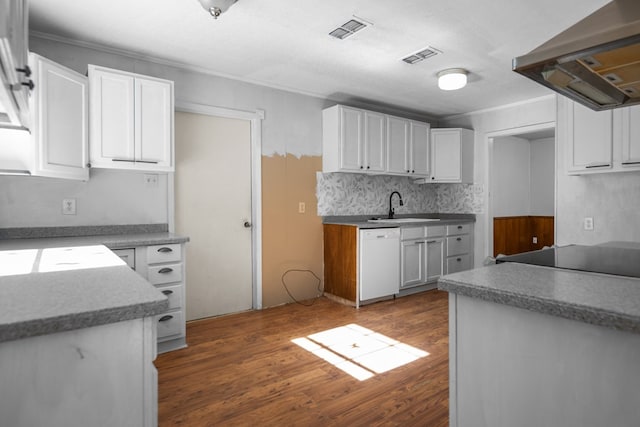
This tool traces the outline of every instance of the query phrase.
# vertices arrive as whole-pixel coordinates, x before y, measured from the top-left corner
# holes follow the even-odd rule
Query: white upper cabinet
[[[370,172],[384,172],[385,168],[386,150],[386,137],[385,132],[386,120],[385,115],[372,112],[364,111],[364,154],[366,170]]]
[[[173,98],[173,82],[141,75],[90,65],[89,70],[90,94],[90,158],[92,167],[170,172],[174,170]]]
[[[423,177],[428,175],[429,165],[428,156],[429,132],[430,124],[391,116],[361,109],[337,105],[323,110],[323,172],[354,172],[376,174],[384,174]]]
[[[408,156],[410,147],[409,138],[409,121],[405,119],[389,116],[387,118],[387,160],[386,171],[391,174],[395,174],[406,175],[411,173]]]
[[[429,180],[426,182],[443,183],[473,183],[473,144],[474,134],[471,130],[459,128],[439,128],[437,129],[431,129],[431,171]]]
[[[344,106],[337,105],[323,111],[323,171],[328,172],[342,171],[353,172],[384,172],[386,139],[385,134],[385,116],[381,114]]]
[[[30,66],[33,72],[33,78],[36,85],[30,101],[30,108],[32,116],[32,137],[35,143],[35,160],[32,174],[38,176],[83,180],[89,180],[88,157],[88,86],[86,77],[38,55],[30,54]]]
[[[620,109],[622,132],[622,149],[620,166],[624,169],[640,169],[640,105]]]
[[[566,165],[568,174],[577,174],[594,173],[611,170],[613,166],[613,114],[612,110],[596,112],[574,102],[566,100],[566,132],[567,138]]]

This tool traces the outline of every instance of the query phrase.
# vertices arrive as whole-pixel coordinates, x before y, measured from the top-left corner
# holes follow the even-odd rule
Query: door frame
[[[252,259],[252,309],[262,309],[262,201],[262,177],[261,173],[262,121],[265,115],[264,110],[246,111],[193,103],[177,101],[174,109],[179,112],[192,113],[234,119],[250,120],[251,136],[251,201],[252,225],[251,229]],[[168,199],[169,211],[168,220],[170,233],[175,231],[175,190],[174,181],[175,173],[171,173],[168,180],[169,186]]]
[[[485,226],[486,233],[485,246],[485,257],[493,257],[493,243],[494,235],[493,220],[494,216],[493,207],[493,191],[492,187],[494,155],[494,139],[500,137],[517,136],[525,133],[552,129],[556,130],[556,121],[550,121],[535,124],[512,128],[488,132],[485,135],[487,151],[487,165],[485,177],[485,181],[487,190],[486,202],[487,210]],[[554,140],[554,168],[555,172],[554,177],[554,218],[557,217],[557,191],[558,171],[557,167],[558,151],[558,147],[557,132],[555,132]],[[557,241],[557,227],[554,227],[554,241]]]

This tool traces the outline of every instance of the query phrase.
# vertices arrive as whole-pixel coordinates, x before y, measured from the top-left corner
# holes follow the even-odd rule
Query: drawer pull
[[[436,241],[438,240],[436,240],[431,240],[426,242],[429,244],[438,242]]]
[[[172,294],[174,292],[171,290],[164,290],[161,292],[165,295],[167,295],[167,296]]]
[[[457,262],[461,262],[463,260],[461,258],[457,258],[456,260]]]
[[[159,248],[157,251],[161,253],[167,253],[172,252],[172,249],[168,247],[161,247],[163,248]]]
[[[168,321],[174,318],[173,317],[172,315],[164,315],[157,321],[162,322]]]
[[[455,240],[460,241],[463,239],[460,237],[459,237]]]
[[[460,230],[464,227],[462,225],[458,225],[457,228],[458,229]]]
[[[163,274],[165,274],[173,272],[173,269],[168,267],[166,267],[159,270],[158,273]]]

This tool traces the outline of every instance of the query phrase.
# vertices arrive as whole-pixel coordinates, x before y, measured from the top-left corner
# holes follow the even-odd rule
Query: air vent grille
[[[403,58],[402,61],[403,61],[409,64],[414,64],[416,63],[437,55],[442,52],[432,47],[427,47],[423,49],[410,55]]]
[[[339,39],[344,39],[363,29],[367,27],[367,23],[354,19],[352,19],[330,32],[329,35]]]

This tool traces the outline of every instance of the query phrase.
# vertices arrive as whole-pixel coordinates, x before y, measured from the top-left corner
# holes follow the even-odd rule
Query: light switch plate
[[[69,199],[63,199],[62,204],[62,211],[63,215],[76,215],[76,199],[72,198],[67,198]]]

